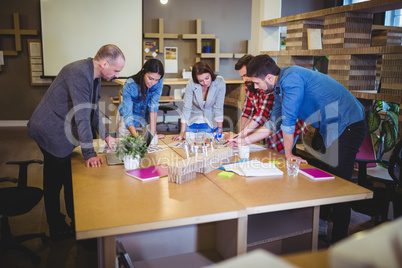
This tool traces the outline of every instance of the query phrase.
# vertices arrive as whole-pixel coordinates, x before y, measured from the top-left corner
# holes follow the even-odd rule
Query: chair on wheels
[[[395,218],[396,218],[402,215],[402,171],[401,173],[402,165],[402,140],[400,140],[396,145],[394,148],[393,152],[389,160],[388,167],[388,172],[391,177],[394,181],[396,185],[395,188],[395,193],[393,201],[394,217]]]
[[[163,124],[167,126],[167,129],[165,130],[169,131],[169,125],[167,121],[166,120],[166,115],[168,111],[173,111],[178,109],[178,106],[175,105],[175,102],[171,102],[167,103],[160,103],[159,106],[159,110],[163,111],[163,121],[157,124]],[[170,96],[171,85],[163,85],[162,93],[161,96]],[[176,125],[176,128],[178,128],[178,125]]]
[[[373,191],[373,199],[358,201],[352,203],[352,208],[354,211],[368,215],[374,218],[375,224],[379,224],[387,220],[390,201],[392,202],[394,207],[394,215],[399,210],[396,209],[396,191],[400,184],[395,175],[391,175],[391,170],[397,170],[401,160],[397,161],[398,149],[399,144],[399,155],[401,152],[401,141],[395,147],[389,162],[389,166],[388,170],[380,167],[376,167],[376,163],[382,162],[375,158],[372,142],[370,134],[367,134],[366,138],[359,150],[356,161],[358,164],[358,184]],[[367,176],[370,170],[374,168],[375,173],[370,173],[370,177]],[[365,159],[359,158],[359,156],[367,156]],[[393,179],[385,178],[389,176]],[[390,160],[394,159],[392,164]],[[372,150],[367,150],[367,148]],[[398,175],[400,177],[399,172]]]
[[[5,164],[14,165],[19,165],[19,176],[18,180],[10,177],[0,178],[0,182],[8,181],[18,183],[18,187],[8,187],[0,188],[0,202],[1,224],[1,235],[0,244],[1,254],[8,250],[18,250],[28,255],[31,259],[32,263],[39,264],[42,259],[37,254],[25,246],[20,243],[35,238],[41,238],[43,242],[47,242],[50,239],[43,233],[27,234],[16,236],[12,236],[8,219],[7,217],[21,215],[30,211],[41,201],[43,194],[43,190],[36,187],[27,186],[27,173],[28,165],[34,163],[43,164],[43,161],[39,160],[30,160],[28,161],[18,161],[8,162]]]
[[[224,104],[224,112],[223,131],[228,132],[235,132],[235,128],[241,116],[242,112],[240,108],[239,107],[227,104]]]

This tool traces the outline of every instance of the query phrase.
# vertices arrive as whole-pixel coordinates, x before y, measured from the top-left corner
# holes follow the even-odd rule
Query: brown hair
[[[195,83],[199,84],[199,82],[197,78],[197,74],[198,75],[206,73],[209,73],[211,76],[212,81],[214,81],[216,79],[216,75],[213,71],[209,64],[208,64],[205,62],[200,61],[195,64],[192,69],[192,78]]]
[[[243,66],[247,66],[248,63],[253,59],[254,59],[254,56],[249,54],[247,54],[245,55],[239,59],[235,65],[235,69],[236,71],[240,70]]]

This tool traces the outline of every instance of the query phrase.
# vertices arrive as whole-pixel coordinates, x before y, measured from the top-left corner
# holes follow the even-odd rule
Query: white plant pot
[[[125,169],[131,170],[136,169],[139,167],[141,160],[140,156],[138,155],[135,157],[134,157],[131,155],[125,155],[124,158],[124,165]]]

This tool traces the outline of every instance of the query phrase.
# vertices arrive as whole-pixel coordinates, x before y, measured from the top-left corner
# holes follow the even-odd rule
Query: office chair
[[[241,116],[242,112],[240,108],[239,107],[227,104],[224,104],[224,116],[223,127],[223,131],[228,132],[235,132],[235,128]]]
[[[388,174],[391,176],[392,180],[384,178],[371,176],[370,178],[367,177],[369,169],[374,167],[369,167],[370,165],[382,162],[374,157],[370,157],[371,153],[362,155],[367,156],[366,159],[359,158],[355,159],[358,164],[358,177],[357,184],[373,191],[373,199],[358,201],[352,203],[352,208],[354,211],[368,215],[374,218],[376,225],[386,221],[388,216],[389,205],[392,201],[394,209],[394,214],[400,214],[400,208],[398,208],[400,203],[397,199],[397,189],[400,189],[399,179],[395,176],[396,172],[400,178],[400,172],[399,172],[401,163],[400,156],[398,161],[398,153],[401,154],[401,141],[395,147],[389,162]],[[371,146],[374,155],[373,147],[370,134],[367,134],[366,138],[361,147],[357,158],[362,156],[361,152],[367,152],[367,148],[363,147]]]
[[[0,178],[0,182],[9,181],[16,183],[18,181],[18,187],[8,187],[0,188],[0,202],[1,224],[1,234],[0,245],[1,253],[4,253],[8,250],[15,250],[20,251],[26,254],[30,257],[33,264],[40,264],[41,258],[37,254],[25,246],[20,243],[35,238],[41,238],[43,242],[49,241],[49,237],[44,234],[46,233],[27,234],[16,236],[12,236],[8,219],[8,217],[21,215],[30,211],[41,201],[43,194],[43,190],[39,188],[27,186],[27,173],[28,165],[34,163],[43,164],[43,161],[39,160],[30,160],[28,161],[18,161],[8,162],[5,164],[14,165],[19,165],[19,176],[18,180],[10,177]]]
[[[166,123],[166,115],[168,111],[173,111],[178,109],[178,106],[175,105],[175,102],[171,102],[173,103],[160,103],[159,106],[159,110],[163,111],[163,121],[157,124],[163,124],[167,126],[167,129],[165,130],[169,131],[169,125],[167,121]],[[162,93],[161,96],[170,96],[171,85],[163,85]],[[178,125],[176,125],[176,128],[178,128]]]
[[[402,215],[402,174],[401,170],[402,166],[402,138],[396,145],[390,158],[388,165],[388,172],[391,177],[394,181],[396,185],[395,186],[395,195],[393,201],[394,214],[394,218],[396,218]]]

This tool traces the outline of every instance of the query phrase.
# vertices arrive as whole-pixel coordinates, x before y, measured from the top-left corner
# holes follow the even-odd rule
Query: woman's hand
[[[161,134],[158,134],[158,139],[162,139],[165,138],[165,135]]]
[[[181,135],[175,136],[171,139],[174,141],[180,140],[184,140],[184,135],[180,134]]]

